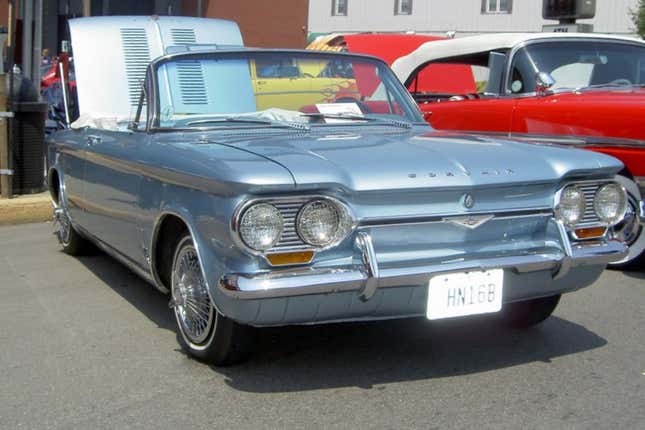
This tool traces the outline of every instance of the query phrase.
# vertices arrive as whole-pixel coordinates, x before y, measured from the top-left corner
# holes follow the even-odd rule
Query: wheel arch
[[[53,202],[57,207],[61,205],[60,201],[61,202],[63,186],[62,179],[59,173],[57,168],[52,167],[48,170],[47,179],[47,185],[50,196]]]
[[[204,248],[205,244],[192,222],[191,215],[180,210],[165,209],[157,216],[152,233],[150,249],[150,270],[157,289],[167,294],[171,291],[171,280],[170,276],[176,243],[187,233],[190,234],[196,249],[202,272],[208,286],[210,278],[206,272],[206,267],[211,267],[212,256]],[[211,296],[211,300],[217,309],[217,305]],[[209,295],[212,290],[209,285]]]

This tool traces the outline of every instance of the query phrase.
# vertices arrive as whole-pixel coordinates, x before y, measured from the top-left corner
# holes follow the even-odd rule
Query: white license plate
[[[497,312],[501,310],[502,304],[503,282],[503,269],[494,269],[492,270],[454,273],[439,275],[430,279],[429,285],[427,311],[427,318],[431,320],[471,315]]]

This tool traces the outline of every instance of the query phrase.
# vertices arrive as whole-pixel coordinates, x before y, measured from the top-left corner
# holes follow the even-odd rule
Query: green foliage
[[[645,0],[639,0],[635,10],[631,10],[631,14],[632,22],[634,23],[636,32],[641,38],[645,39]]]

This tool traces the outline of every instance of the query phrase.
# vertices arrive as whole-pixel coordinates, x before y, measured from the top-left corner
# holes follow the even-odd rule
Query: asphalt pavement
[[[553,317],[540,326],[526,331],[503,329],[485,319],[428,323],[423,319],[260,330],[256,354],[248,363],[228,368],[213,368],[191,359],[179,349],[167,298],[103,253],[76,259],[60,252],[50,223],[0,227],[0,429],[195,428],[297,428],[548,429],[645,429],[645,272],[606,271],[592,287],[564,296]]]

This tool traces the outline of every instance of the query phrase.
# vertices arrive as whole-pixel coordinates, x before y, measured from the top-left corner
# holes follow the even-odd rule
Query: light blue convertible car
[[[71,29],[81,116],[70,128],[56,133],[48,141],[49,186],[55,207],[58,236],[65,252],[78,255],[92,242],[169,295],[183,347],[194,357],[222,365],[243,359],[251,344],[251,327],[275,326],[424,316],[433,320],[496,312],[500,321],[520,327],[539,323],[553,313],[561,294],[593,284],[608,263],[625,257],[625,244],[612,238],[612,227],[625,215],[626,193],[612,178],[623,166],[615,159],[593,152],[433,131],[423,119],[415,103],[384,62],[371,57],[308,51],[243,49],[236,25],[222,21],[140,18],[89,18],[72,21]],[[95,53],[109,53],[99,62]]]

